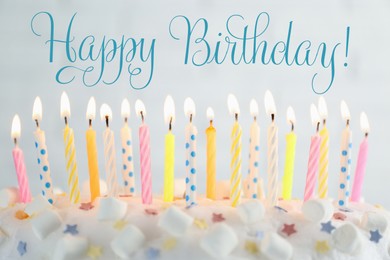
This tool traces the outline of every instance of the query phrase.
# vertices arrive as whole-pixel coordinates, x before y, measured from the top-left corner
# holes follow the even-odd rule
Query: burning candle
[[[122,171],[122,175],[124,183],[124,194],[134,196],[135,190],[134,166],[133,159],[132,136],[131,130],[128,125],[128,119],[130,116],[130,105],[128,99],[123,99],[121,106],[121,115],[124,120],[124,124],[121,130],[121,134],[122,156],[122,164],[123,162]]]
[[[354,181],[352,189],[351,197],[351,201],[358,202],[360,201],[361,196],[361,192],[364,178],[366,166],[368,151],[368,134],[370,130],[370,128],[367,116],[363,111],[360,116],[360,120],[361,128],[363,132],[365,135],[360,145],[359,150],[357,162],[357,166],[355,172]]]
[[[323,126],[319,133],[321,140],[320,148],[319,171],[319,183],[318,188],[319,198],[327,198],[328,194],[328,159],[329,147],[328,149],[329,143],[329,134],[326,126],[326,122],[328,114],[327,110],[327,106],[324,98],[320,96],[319,100],[318,109],[321,119],[323,123]]]
[[[259,146],[260,142],[260,130],[259,126],[257,122],[258,110],[258,104],[253,98],[250,102],[250,113],[253,118],[253,122],[250,128],[250,142],[249,147],[250,151],[249,158],[249,179],[247,183],[248,191],[247,195],[250,196],[247,198],[257,199],[258,189],[259,158],[260,150]]]
[[[313,198],[315,188],[319,162],[319,155],[321,140],[319,133],[320,117],[318,113],[317,109],[314,104],[311,104],[311,109],[310,107],[312,124],[316,126],[316,132],[311,138],[310,150],[309,154],[308,167],[306,179],[306,183],[304,197],[304,202],[312,198]]]
[[[142,200],[143,204],[152,204],[152,189],[151,168],[150,145],[150,132],[149,127],[145,124],[144,119],[145,119],[146,111],[144,104],[141,100],[137,100],[135,104],[135,108],[137,116],[140,116],[142,120],[142,123],[139,128],[139,133],[140,155],[141,181],[142,191]]]
[[[109,123],[112,118],[112,113],[111,109],[107,104],[103,104],[100,109],[101,121],[105,121],[106,127],[105,131],[103,133],[104,152],[105,158],[105,163],[107,179],[107,195],[114,197],[118,195],[118,188],[116,164],[116,159],[115,146],[114,135],[113,131],[109,127]]]
[[[240,111],[239,105],[237,100],[235,96],[229,93],[228,100],[228,106],[230,114],[234,116],[235,120],[232,128],[231,137],[231,160],[230,167],[231,171],[230,186],[230,196],[231,204],[234,208],[240,203],[241,197],[241,175],[242,177],[241,168],[241,164],[242,134],[242,129],[238,122],[238,118]]]
[[[174,197],[174,170],[175,162],[174,164],[175,154],[175,137],[172,132],[172,126],[175,120],[175,106],[172,98],[169,94],[165,99],[164,108],[164,117],[165,121],[168,125],[168,132],[165,136],[165,153],[164,176],[164,193],[163,200],[166,202],[172,202]]]
[[[295,123],[296,120],[294,111],[290,105],[287,110],[287,120],[290,125],[291,123],[291,132],[286,135],[286,153],[284,173],[282,185],[282,195],[284,200],[288,200],[291,199],[292,190],[293,184],[294,166],[295,160],[295,150],[297,137],[294,131]]]
[[[89,177],[90,183],[90,187],[91,201],[93,202],[96,198],[100,196],[100,186],[99,177],[98,160],[96,144],[96,133],[92,127],[92,122],[95,118],[96,110],[96,105],[95,100],[92,96],[88,103],[86,117],[89,123],[89,128],[86,132],[87,155],[88,159]]]
[[[20,119],[18,115],[15,115],[12,122],[11,136],[14,141],[15,146],[12,152],[14,163],[18,181],[19,187],[19,194],[20,202],[27,203],[31,201],[31,196],[28,179],[27,175],[26,170],[23,151],[19,148],[18,143],[18,138],[20,138],[21,128]]]
[[[346,122],[346,126],[342,133],[341,148],[341,154],[340,165],[341,163],[340,172],[339,184],[338,201],[338,206],[346,206],[348,202],[349,192],[350,171],[351,159],[352,137],[352,133],[349,126],[350,124],[350,113],[347,105],[344,100],[341,103],[341,113],[343,118]]]
[[[212,108],[208,106],[206,113],[208,120],[209,118],[210,126],[206,130],[206,159],[207,157],[206,166],[207,172],[206,193],[206,197],[209,199],[216,200],[216,130],[213,125],[214,116],[214,112]]]
[[[186,154],[186,202],[187,206],[192,206],[190,205],[196,204],[196,192],[197,188],[196,183],[196,146],[197,128],[193,124],[193,118],[195,115],[195,106],[194,101],[190,98],[186,98],[184,104],[184,112],[187,117],[189,117],[189,122],[186,127],[185,132],[185,136],[186,144],[185,142]]]
[[[40,98],[36,97],[33,108],[33,113],[32,117],[36,124],[36,131],[34,131],[35,146],[37,150],[38,159],[37,159],[40,172],[40,179],[42,183],[42,194],[48,201],[51,205],[54,201],[54,196],[51,177],[50,172],[50,167],[48,157],[48,153],[45,141],[45,132],[41,130],[39,121],[42,120],[42,104]]]
[[[80,194],[78,172],[77,167],[75,146],[74,143],[74,136],[73,129],[69,127],[68,122],[71,113],[70,108],[69,100],[67,95],[64,91],[61,96],[61,117],[63,117],[65,121],[65,127],[63,131],[63,134],[65,149],[66,169],[68,173],[69,198],[71,202],[75,204],[79,202],[80,198]]]
[[[271,117],[271,123],[268,128],[267,137],[267,158],[268,164],[267,168],[268,180],[268,193],[267,197],[269,205],[277,205],[278,197],[278,128],[275,123],[276,108],[273,97],[270,91],[268,89],[265,94],[265,107],[267,115]]]

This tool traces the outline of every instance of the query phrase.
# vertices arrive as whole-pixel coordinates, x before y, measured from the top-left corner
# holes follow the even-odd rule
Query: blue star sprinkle
[[[19,241],[17,248],[17,250],[20,255],[21,256],[22,256],[27,253],[27,243],[22,241]]]
[[[147,259],[151,260],[158,259],[160,256],[160,250],[156,248],[150,247],[152,248],[148,248],[146,252],[145,251],[146,257]]]
[[[379,242],[379,241],[382,237],[382,235],[378,232],[380,231],[376,230],[374,231],[370,231],[370,241],[377,243]]]
[[[329,221],[325,223],[321,223],[321,231],[326,232],[330,234],[335,228],[331,223],[331,221]]]
[[[77,229],[77,224],[73,225],[68,225],[67,223],[66,228],[63,233],[66,233],[64,234],[68,233],[72,235],[77,235],[79,233]]]
[[[278,206],[274,206],[274,208],[280,211],[282,211],[286,213],[288,213],[288,211],[283,208]]]

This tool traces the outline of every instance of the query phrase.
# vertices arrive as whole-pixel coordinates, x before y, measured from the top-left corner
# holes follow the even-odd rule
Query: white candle
[[[258,104],[253,98],[250,102],[250,113],[254,120],[250,128],[250,145],[249,150],[250,148],[249,161],[249,173],[248,188],[249,190],[247,194],[249,199],[250,198],[256,199],[258,194],[259,170],[259,162],[260,150],[259,146],[260,142],[260,128],[257,122],[258,110]]]

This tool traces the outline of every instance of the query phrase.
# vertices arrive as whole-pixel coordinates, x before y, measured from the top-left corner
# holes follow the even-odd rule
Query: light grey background
[[[40,186],[32,133],[35,127],[31,117],[34,98],[39,94],[43,104],[43,120],[41,125],[46,134],[54,186],[67,190],[62,130],[64,126],[59,104],[62,91],[66,90],[70,99],[72,114],[70,125],[74,128],[80,179],[84,181],[88,179],[85,136],[87,125],[85,118],[86,106],[91,95],[96,97],[98,108],[104,101],[112,107],[114,115],[112,127],[116,134],[118,173],[121,165],[119,132],[122,122],[120,115],[120,103],[125,96],[131,101],[132,112],[129,123],[133,131],[137,191],[140,191],[138,140],[137,128],[141,121],[135,117],[134,104],[137,97],[144,101],[147,111],[146,121],[151,128],[153,184],[154,192],[158,194],[162,191],[164,138],[167,128],[163,119],[163,105],[166,94],[172,94],[176,105],[176,120],[173,131],[176,136],[176,177],[184,178],[184,130],[187,120],[184,115],[183,106],[185,97],[192,97],[196,104],[197,114],[193,121],[199,129],[198,148],[198,180],[200,192],[205,191],[205,140],[204,131],[209,124],[205,114],[208,105],[215,109],[215,126],[217,130],[217,179],[229,179],[230,128],[233,121],[227,110],[227,95],[232,92],[237,96],[241,109],[240,122],[243,128],[243,175],[247,173],[249,128],[252,119],[249,113],[249,102],[252,97],[258,101],[260,108],[261,145],[260,176],[266,179],[266,128],[270,120],[265,114],[263,97],[265,90],[269,89],[273,92],[278,112],[276,120],[279,127],[279,179],[283,175],[285,143],[284,137],[291,127],[286,122],[285,113],[289,104],[294,107],[297,119],[296,132],[298,136],[293,195],[302,199],[306,174],[310,136],[315,132],[310,120],[309,108],[311,103],[317,103],[319,97],[310,89],[311,76],[320,68],[278,66],[257,64],[235,66],[228,63],[221,65],[212,64],[201,67],[183,65],[183,54],[184,42],[172,40],[168,32],[169,21],[176,15],[183,14],[194,20],[200,17],[206,17],[210,24],[210,37],[214,43],[219,32],[225,33],[224,23],[231,14],[242,14],[251,27],[258,12],[267,11],[271,16],[270,26],[263,39],[273,42],[285,39],[289,21],[294,21],[293,38],[296,42],[311,38],[312,42],[345,43],[345,27],[351,26],[349,57],[345,58],[344,46],[339,47],[336,63],[336,77],[333,86],[325,95],[329,111],[328,125],[330,133],[330,196],[337,197],[340,139],[344,124],[340,114],[340,101],[345,98],[351,111],[351,125],[353,133],[353,175],[359,146],[363,136],[359,124],[359,113],[366,110],[372,131],[369,137],[369,153],[366,176],[363,191],[366,201],[374,204],[378,203],[390,208],[390,201],[387,197],[390,180],[390,153],[386,152],[389,145],[390,80],[389,49],[390,2],[386,0],[362,1],[318,1],[232,1],[137,1],[37,1],[33,4],[18,0],[0,0],[0,120],[0,188],[17,184],[11,153],[13,143],[10,137],[11,122],[15,112],[20,115],[22,123],[22,135],[19,146],[24,150],[32,194],[38,194]],[[73,29],[77,42],[83,36],[92,34],[98,38],[107,35],[117,39],[122,35],[157,39],[154,76],[151,85],[142,91],[131,90],[124,77],[112,86],[99,85],[91,88],[84,87],[78,80],[68,85],[61,85],[55,82],[55,73],[61,67],[67,65],[63,48],[55,49],[55,64],[48,63],[48,46],[43,43],[48,38],[48,26],[41,25],[43,37],[35,37],[30,29],[30,21],[33,15],[40,11],[49,11],[54,15],[57,36],[63,37],[71,16],[77,11]],[[98,138],[100,177],[105,178],[102,141],[103,122],[98,119],[93,122]],[[349,65],[347,69],[341,66],[346,60]],[[329,72],[322,72],[326,80]]]

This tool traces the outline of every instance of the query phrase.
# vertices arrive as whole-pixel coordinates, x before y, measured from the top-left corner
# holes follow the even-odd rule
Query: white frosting
[[[264,239],[261,244],[261,250],[264,255],[269,259],[276,260],[286,260],[291,259],[293,253],[293,249],[290,243],[283,238],[275,232],[271,232],[266,234]]]
[[[69,260],[78,259],[82,257],[86,254],[88,247],[88,241],[86,238],[82,237],[78,237],[70,235],[65,235],[64,237],[59,239],[55,248],[53,259],[56,260]]]

